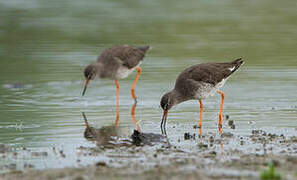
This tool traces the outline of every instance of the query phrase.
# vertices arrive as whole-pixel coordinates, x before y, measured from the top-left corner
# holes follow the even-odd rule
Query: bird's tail
[[[232,73],[236,71],[243,63],[244,65],[244,61],[242,57],[241,57],[237,59],[231,62],[231,63],[233,66],[231,72],[232,70]]]
[[[145,53],[152,48],[149,46],[140,46],[136,48],[140,49],[139,50],[143,51],[143,53]]]

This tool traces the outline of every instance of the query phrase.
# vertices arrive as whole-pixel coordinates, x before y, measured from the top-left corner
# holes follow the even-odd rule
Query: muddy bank
[[[269,163],[273,163],[277,172],[281,175],[282,179],[297,179],[297,137],[293,136],[287,137],[283,134],[270,133],[263,130],[253,130],[249,135],[243,136],[234,134],[230,132],[221,134],[215,133],[208,133],[202,136],[198,136],[190,132],[184,134],[166,141],[163,139],[158,143],[141,146],[130,144],[129,138],[112,138],[114,142],[109,141],[108,146],[104,146],[103,141],[99,138],[88,138],[98,145],[94,147],[79,146],[76,151],[80,158],[85,157],[92,158],[103,157],[91,165],[85,166],[57,169],[34,170],[34,166],[27,166],[21,171],[12,166],[9,172],[0,175],[0,179],[108,179],[130,179],[134,178],[141,179],[239,179],[260,179],[261,172],[268,169]],[[50,151],[48,152],[31,152],[31,156],[50,156]],[[67,153],[62,156],[59,150],[55,157],[61,159],[67,157]],[[153,133],[146,137],[154,137]],[[10,167],[10,165],[6,165],[6,169]],[[113,135],[115,131],[110,131]],[[79,164],[80,159],[76,160]],[[8,154],[14,152],[6,152]],[[96,129],[97,132],[102,132]],[[28,149],[23,150],[28,152]],[[140,136],[142,138],[147,136]]]
[[[99,162],[95,165],[79,168],[68,168],[53,170],[43,170],[39,171],[35,170],[20,171],[16,171],[0,175],[1,179],[13,180],[14,179],[84,179],[130,179],[134,178],[141,179],[260,179],[260,172],[268,168],[268,163],[273,162],[276,164],[276,168],[283,179],[296,179],[297,175],[297,167],[296,169],[297,158],[288,156],[279,156],[267,155],[263,156],[255,155],[241,155],[238,153],[232,158],[226,158],[226,156],[217,157],[214,152],[210,152],[198,157],[186,157],[184,154],[179,157],[166,157],[170,163],[166,164],[156,164],[149,168],[146,164],[146,162],[136,163],[131,162],[122,167],[113,167],[113,166],[103,162]],[[158,154],[161,156],[164,158],[164,154]]]

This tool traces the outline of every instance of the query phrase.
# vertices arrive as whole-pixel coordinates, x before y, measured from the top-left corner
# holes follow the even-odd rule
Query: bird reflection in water
[[[131,112],[132,119],[134,124],[135,124],[136,127],[138,132],[142,132],[141,129],[141,128],[135,117],[135,112],[137,104],[137,102],[136,100],[132,107]]]
[[[127,127],[117,126],[118,125],[112,126],[106,126],[99,128],[98,129],[90,126],[86,117],[85,113],[83,112],[82,114],[84,119],[86,128],[84,132],[84,136],[87,140],[91,141],[95,141],[98,147],[110,148],[121,147],[123,146],[128,147],[136,145],[136,146],[149,145],[154,145],[160,143],[166,146],[170,146],[166,137],[160,134],[148,133],[139,132],[139,130],[134,130],[133,134],[131,136],[131,131]],[[135,111],[134,107],[131,112]]]
[[[85,122],[86,128],[84,132],[84,136],[87,140],[96,142],[97,146],[109,147],[112,148],[118,146],[127,146],[131,145],[131,141],[129,138],[129,129],[119,126],[106,126],[99,128],[95,128],[90,126],[84,112],[82,112],[83,117]]]

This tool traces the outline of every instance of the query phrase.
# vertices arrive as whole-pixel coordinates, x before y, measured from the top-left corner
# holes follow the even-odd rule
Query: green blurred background
[[[18,0],[0,1],[0,83],[8,83],[15,81],[23,81],[33,83],[37,81],[60,80],[76,80],[82,75],[78,72],[83,66],[96,59],[97,55],[104,49],[113,45],[124,44],[149,44],[154,48],[149,57],[167,57],[173,60],[186,59],[202,59],[206,61],[223,61],[240,56],[244,57],[249,65],[262,66],[297,66],[297,23],[296,2],[289,0],[282,1],[272,0],[259,1],[255,0],[243,1],[231,0],[209,1],[203,0],[177,1],[167,0],[159,1],[155,0],[147,1],[143,0],[139,1],[127,0],[123,1],[109,0],[91,0],[87,1],[69,0],[60,1],[32,0],[22,1]]]

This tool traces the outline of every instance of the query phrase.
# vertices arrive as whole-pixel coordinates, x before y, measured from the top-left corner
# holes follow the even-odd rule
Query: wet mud
[[[97,129],[89,126],[86,121],[86,129],[83,135],[88,140],[97,144],[93,147],[80,146],[77,150],[77,154],[88,157],[94,157],[103,156],[104,158],[91,165],[80,167],[46,170],[35,170],[34,165],[26,163],[20,172],[15,164],[8,164],[0,168],[9,170],[5,173],[0,174],[0,179],[34,179],[38,176],[39,179],[102,179],[110,178],[115,179],[129,179],[133,178],[142,179],[179,179],[183,178],[190,179],[260,179],[261,172],[267,170],[270,163],[273,163],[277,172],[281,175],[282,179],[297,179],[297,136],[287,136],[283,134],[267,132],[266,130],[258,129],[252,130],[249,135],[243,136],[228,132],[220,134],[211,132],[201,135],[195,133],[187,132],[177,137],[166,137],[160,134],[139,132],[135,130],[132,134],[116,126],[105,127]],[[49,151],[41,152],[30,152],[31,157],[42,156],[46,157],[54,153],[56,158],[64,158],[69,156],[62,151],[54,148]],[[1,146],[0,157],[9,156],[12,154],[8,147]],[[25,149],[22,151],[30,151],[30,149]],[[80,159],[76,161],[79,163]]]

